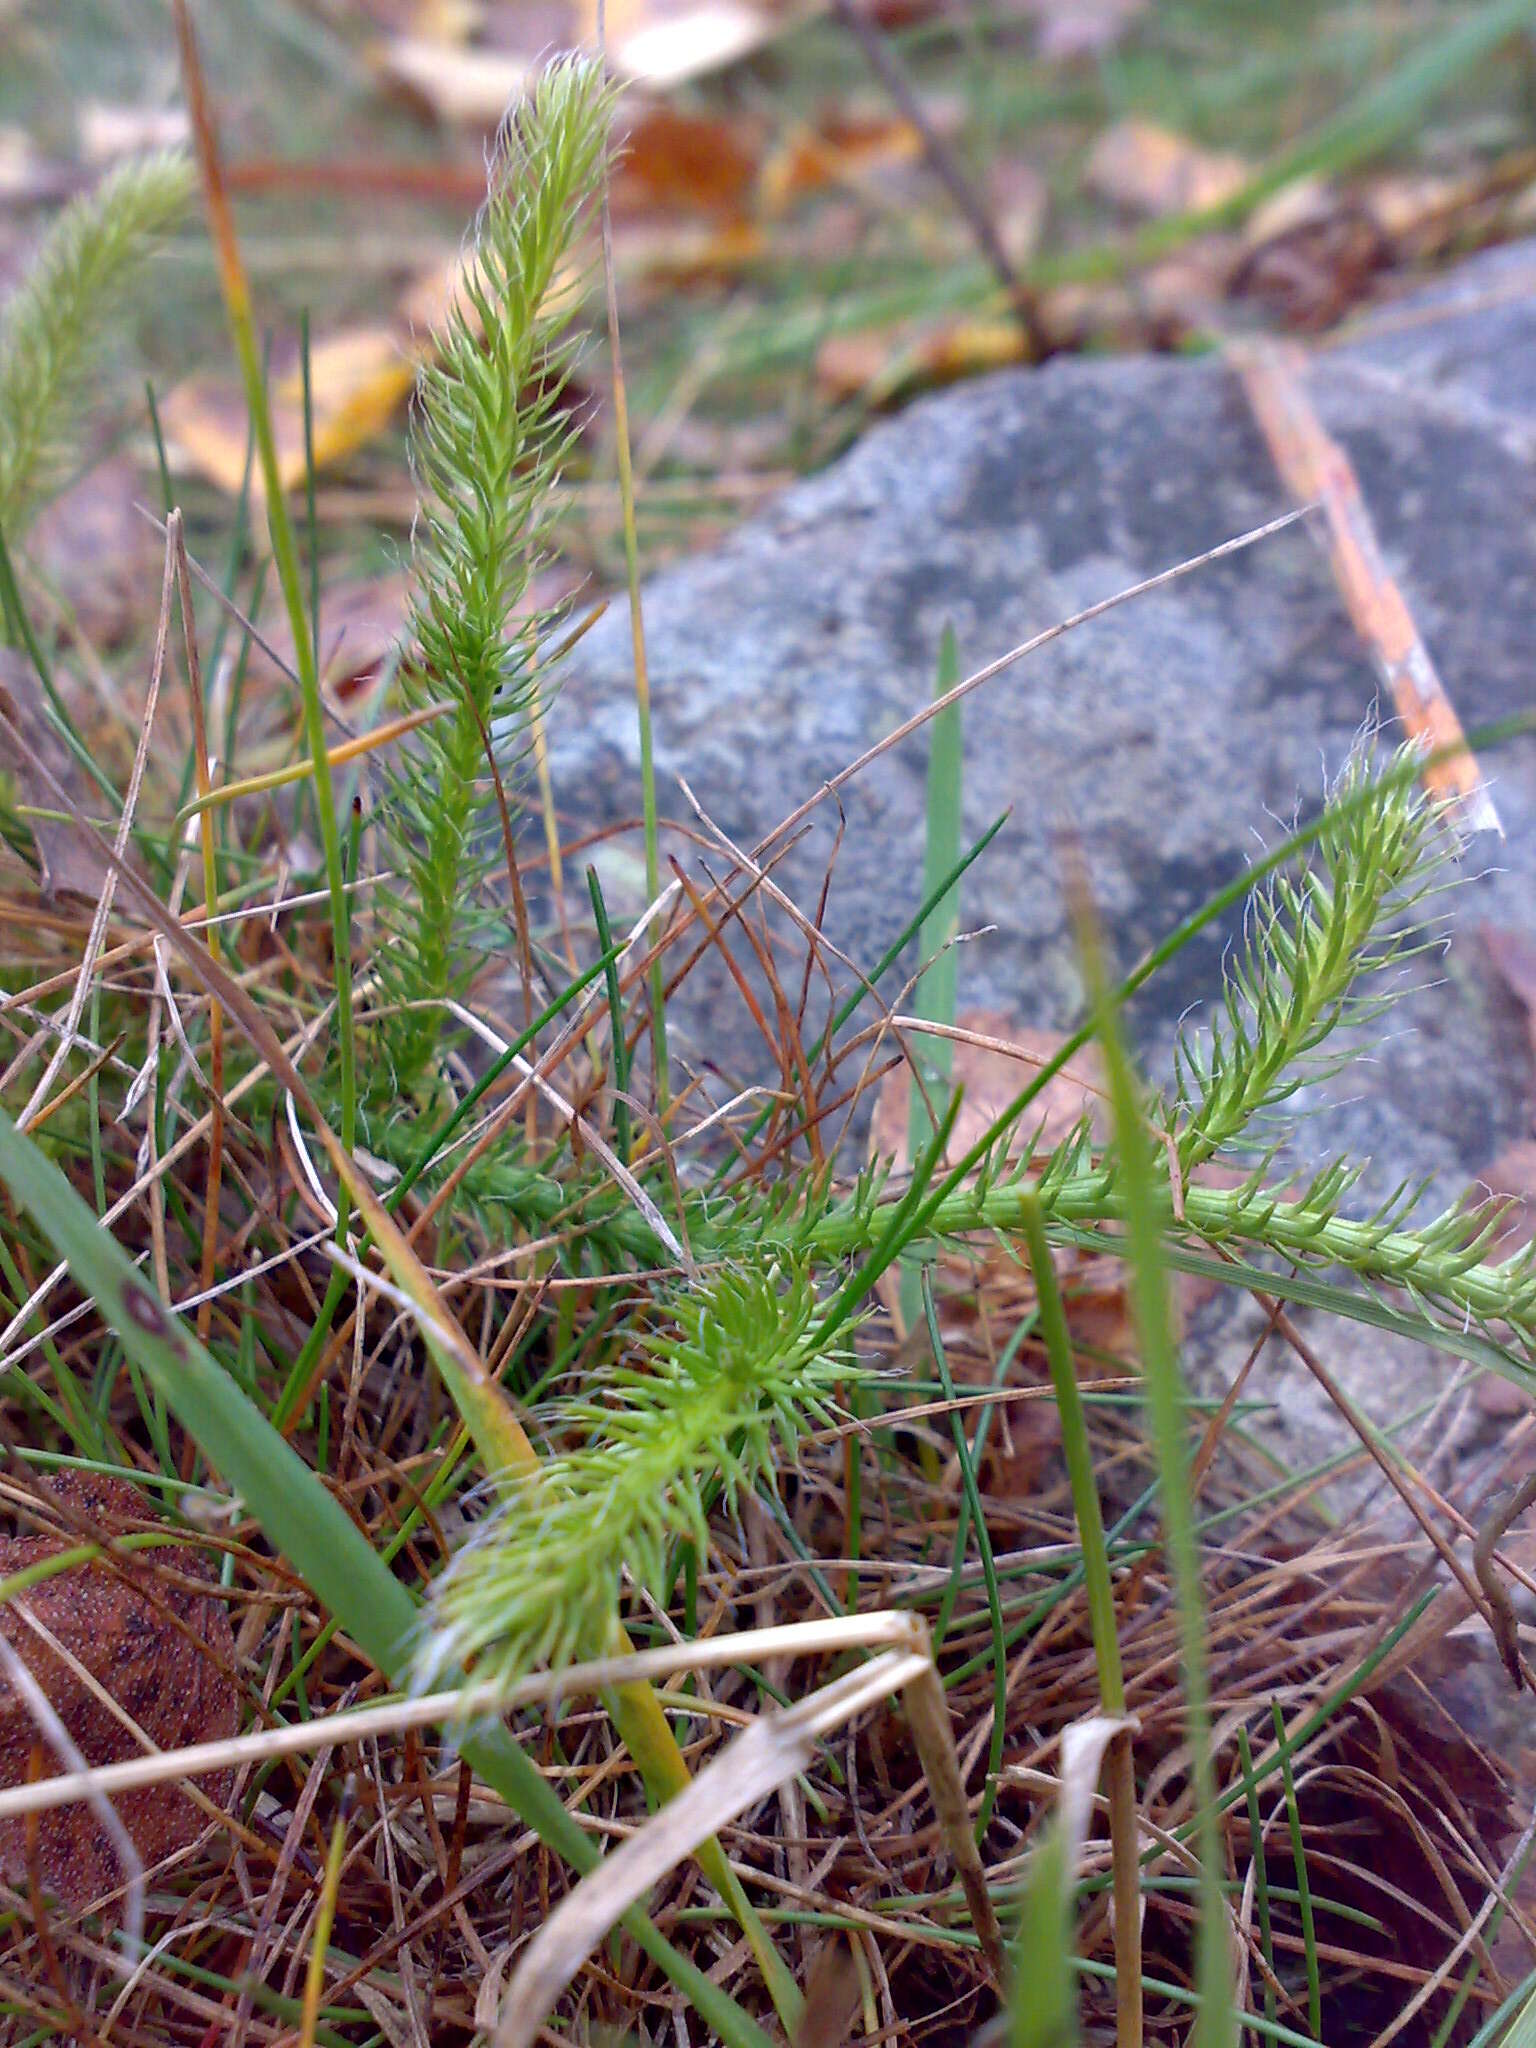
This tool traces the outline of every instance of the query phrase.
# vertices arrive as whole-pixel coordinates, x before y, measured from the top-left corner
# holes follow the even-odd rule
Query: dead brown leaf
[[[1217,332],[1221,324],[1221,305],[1240,254],[1234,237],[1210,235],[1153,265],[1138,280],[1137,289],[1152,345],[1171,348],[1197,332]]]
[[[1506,1147],[1482,1173],[1471,1199],[1474,1207],[1486,1216],[1502,1208],[1498,1231],[1483,1256],[1495,1261],[1512,1257],[1536,1235],[1536,1138],[1526,1137]],[[1499,1374],[1485,1371],[1476,1384],[1476,1398],[1481,1411],[1496,1418],[1512,1418],[1529,1412],[1529,1397],[1523,1390]]]
[[[1146,7],[1148,0],[1011,0],[1015,10],[1037,21],[1035,55],[1044,62],[1067,62],[1102,56],[1120,42]]]
[[[806,194],[839,185],[855,185],[877,174],[921,162],[924,151],[923,139],[914,123],[889,112],[864,113],[850,108],[829,111],[814,124],[797,124],[763,166],[759,190],[767,212],[777,214]],[[941,134],[954,123],[937,118],[934,125]]]
[[[871,405],[887,404],[912,387],[944,384],[1025,360],[1027,351],[1025,338],[1017,319],[972,317],[944,321],[920,331],[879,329],[829,336],[816,353],[816,375],[819,388],[833,403],[858,398]]]
[[[1522,931],[1485,922],[1479,929],[1479,935],[1489,961],[1498,979],[1524,1010],[1533,1059],[1536,1059],[1536,937]]]
[[[313,450],[317,472],[338,463],[372,440],[392,420],[414,383],[419,362],[408,335],[387,326],[344,329],[315,343],[311,351]],[[246,468],[249,425],[243,391],[231,380],[201,372],[181,382],[161,403],[162,427],[178,456],[233,496],[240,491]],[[286,492],[302,483],[306,470],[302,371],[295,357],[273,381],[271,409],[280,478]],[[264,494],[260,468],[252,466],[250,487],[254,497]]]
[[[444,123],[490,129],[525,90],[550,50],[596,45],[596,0],[556,4],[507,5],[478,10],[458,9],[441,19],[411,18],[400,32],[386,37],[371,52],[376,73]],[[815,0],[797,5],[754,4],[754,0],[608,0],[605,23],[608,64],[633,84],[660,92],[730,66],[773,40],[816,9]],[[466,38],[470,27],[478,31],[473,43]]]
[[[759,124],[736,117],[730,121],[692,113],[655,101],[636,106],[622,141],[613,182],[613,207],[618,218],[649,210],[740,217],[746,209],[756,177],[763,134]]]
[[[1316,331],[1333,324],[1362,299],[1391,253],[1388,239],[1361,200],[1338,192],[1323,180],[1304,180],[1282,190],[1258,208],[1246,226],[1244,255],[1231,280],[1233,294],[1254,300],[1285,325],[1303,331]]]
[[[491,129],[499,122],[508,107],[523,93],[534,68],[529,54],[498,49],[464,49],[434,37],[405,34],[393,37],[373,51],[373,64],[378,76],[445,124]]]
[[[957,1015],[956,1028],[972,1035],[968,1041],[953,1043],[952,1082],[966,1091],[944,1163],[951,1164],[968,1152],[1030,1079],[1060,1049],[1060,1037],[1020,1025],[1003,1013],[979,1008]],[[1008,1157],[1017,1164],[1023,1144],[1031,1143],[1035,1157],[1051,1151],[1087,1116],[1097,1125],[1104,1084],[1096,1051],[1087,1049],[1047,1083],[1015,1130]],[[909,1080],[905,1067],[894,1069],[878,1092],[870,1130],[870,1156],[894,1159],[898,1171],[911,1164],[907,1143]]]
[[[25,1606],[155,1747],[166,1749],[232,1736],[238,1727],[238,1698],[231,1675],[235,1650],[225,1608],[203,1567],[178,1551],[174,1580],[149,1564],[143,1552],[122,1557],[111,1567],[97,1563],[72,1568],[29,1588],[0,1613],[0,1630],[36,1678],[72,1739],[90,1764],[101,1765],[143,1754],[143,1746],[73,1668],[29,1628],[18,1609]],[[117,1854],[89,1805],[75,1804],[45,1811],[35,1819],[37,1865],[48,1888],[70,1909],[82,1909],[121,1882]],[[206,1824],[201,1809],[174,1784],[128,1792],[116,1801],[117,1810],[146,1867],[194,1842]],[[143,1496],[127,1481],[70,1472],[53,1478],[48,1491],[104,1540],[145,1519]],[[19,1786],[33,1774],[54,1775],[60,1766],[24,1704],[8,1685],[0,1682],[0,1786]],[[51,1534],[0,1538],[0,1576],[43,1562],[74,1541]],[[13,1883],[25,1880],[27,1819],[0,1822],[0,1866]],[[231,1795],[231,1775],[200,1778],[206,1798],[222,1806]],[[175,1581],[209,1579],[207,1594]]]
[[[1118,121],[1097,138],[1084,173],[1087,188],[1108,202],[1132,214],[1157,217],[1220,206],[1250,180],[1251,168],[1237,155],[1209,151],[1157,123],[1139,117]]]
[[[944,1252],[935,1271],[936,1306],[957,1383],[988,1384],[993,1376],[989,1347],[977,1339],[988,1329],[1008,1328],[1034,1293],[1027,1263],[992,1244],[980,1243]],[[945,1158],[951,1165],[975,1145],[1035,1072],[1058,1052],[1060,1037],[1024,1027],[1002,1013],[980,1010],[960,1014],[955,1023],[972,1038],[953,1044],[952,1079],[966,1091]],[[1107,1255],[1064,1250],[1056,1256],[1056,1269],[1076,1341],[1086,1350],[1133,1359],[1135,1352],[1122,1266]],[[1103,1085],[1097,1052],[1089,1047],[1045,1086],[1013,1133],[1008,1161],[1041,1160],[1087,1117],[1096,1130],[1101,1127]],[[1003,1415],[983,1468],[983,1484],[1001,1496],[1012,1497],[1035,1486],[1059,1445],[1059,1423],[1053,1403],[1040,1401]],[[893,1070],[877,1094],[869,1141],[871,1159],[893,1159],[898,1172],[908,1165],[909,1077],[904,1066]],[[878,1285],[881,1300],[902,1330],[899,1280],[889,1275]],[[1019,1376],[1032,1377],[1026,1362]]]
[[[97,794],[44,710],[40,685],[30,659],[16,650],[0,647],[0,760],[11,769],[19,800],[46,810],[58,807],[54,792],[33,775],[27,754],[17,745],[3,745],[5,726],[13,726],[31,751],[36,754],[81,807],[89,811]],[[32,817],[27,820],[38,857],[43,898],[47,902],[64,893],[95,900],[100,894],[107,870],[68,820]]]
[[[1440,252],[1461,216],[1482,196],[1482,181],[1473,177],[1407,172],[1380,176],[1361,193],[1363,207],[1399,260],[1421,260]]]
[[[28,527],[25,554],[67,606],[80,630],[99,648],[113,648],[137,630],[156,601],[164,546],[150,522],[134,507],[145,496],[136,464],[120,454],[104,460],[46,505]]]
[[[328,697],[352,711],[380,680],[403,632],[408,612],[410,578],[404,570],[383,576],[327,587],[321,602],[320,681]],[[248,661],[248,679],[252,686],[282,690],[285,703],[296,659],[291,630],[285,617],[274,619],[263,634],[273,653],[253,644]],[[257,763],[242,761],[242,773],[258,773]]]
[[[1480,1176],[1479,1186],[1486,1190],[1493,1203],[1508,1205],[1497,1236],[1490,1248],[1489,1257],[1504,1259],[1536,1236],[1536,1138],[1523,1138],[1506,1147]]]

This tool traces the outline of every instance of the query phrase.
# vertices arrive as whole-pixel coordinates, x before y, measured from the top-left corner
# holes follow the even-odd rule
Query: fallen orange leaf
[[[661,102],[639,106],[624,135],[614,168],[613,206],[619,216],[647,209],[739,216],[744,210],[757,174],[759,131],[755,124],[688,113]]]
[[[392,420],[414,383],[418,365],[402,336],[387,327],[344,330],[313,345],[311,356],[314,461],[317,471],[334,465],[373,439]],[[249,428],[244,396],[234,381],[200,372],[183,381],[162,401],[161,422],[168,439],[186,462],[230,494],[238,493],[245,473]],[[271,405],[280,479],[286,491],[305,480],[306,459],[301,372],[296,368],[273,382]],[[258,498],[263,490],[259,469],[252,468],[251,491]]]
[[[829,121],[814,127],[798,124],[764,165],[759,183],[760,198],[770,213],[779,213],[796,198],[832,185],[855,183],[875,172],[912,163],[922,159],[924,142],[913,123],[894,115]]]
[[[1238,156],[1206,150],[1159,124],[1138,117],[1118,121],[1098,138],[1088,158],[1084,181],[1092,192],[1129,212],[1154,217],[1219,206],[1244,187],[1252,175],[1249,166]]]

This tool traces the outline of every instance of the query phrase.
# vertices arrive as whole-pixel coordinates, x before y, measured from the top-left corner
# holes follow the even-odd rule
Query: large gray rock
[[[1268,519],[1288,502],[1233,376],[1216,360],[1065,361],[985,380],[917,403],[717,549],[655,578],[645,600],[663,804],[686,817],[674,778],[683,773],[712,818],[739,842],[755,842],[826,778],[926,701],[946,621],[968,670],[1087,604]],[[1299,527],[1103,617],[996,678],[965,703],[965,815],[975,834],[1008,806],[1011,820],[965,885],[962,925],[995,928],[960,953],[960,997],[1053,1029],[1075,1022],[1082,994],[1052,832],[1070,824],[1088,851],[1093,889],[1123,967],[1316,802],[1377,704],[1376,680],[1313,539]],[[1536,247],[1515,247],[1481,259],[1318,358],[1310,386],[1324,421],[1350,451],[1385,551],[1467,728],[1531,707],[1536,581]],[[1488,759],[1508,839],[1474,841],[1451,916],[1463,942],[1421,967],[1384,1040],[1327,1091],[1310,1090],[1292,1149],[1302,1162],[1344,1150],[1371,1162],[1363,1197],[1430,1173],[1452,1197],[1528,1124],[1528,1057],[1522,1021],[1480,965],[1476,924],[1530,925],[1536,860],[1536,739],[1526,735]],[[825,927],[837,945],[867,967],[902,926],[920,893],[927,741],[919,734],[850,785]],[[626,620],[620,607],[584,643],[556,720],[555,785],[563,807],[585,825],[635,816],[639,781]],[[713,961],[692,985],[673,1026],[674,1050],[721,1070],[719,1090],[772,1072],[760,1036]],[[1445,1358],[1328,1325],[1329,1357],[1381,1421],[1434,1397],[1451,1369]],[[1217,991],[1230,925],[1194,943],[1142,997],[1133,1020],[1149,1068],[1164,1069],[1176,1020]],[[1339,1443],[1338,1426],[1292,1359],[1268,1379],[1282,1452],[1305,1461]],[[837,820],[829,803],[779,876],[811,908]],[[1231,1306],[1211,1341],[1214,1372],[1245,1351],[1246,1311]]]

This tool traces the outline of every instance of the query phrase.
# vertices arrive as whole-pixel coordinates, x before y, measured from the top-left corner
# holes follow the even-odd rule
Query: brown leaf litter
[[[233,1677],[234,1645],[226,1611],[203,1564],[180,1550],[172,1573],[150,1562],[163,1552],[142,1550],[68,1568],[16,1594],[0,1614],[0,1630],[41,1686],[68,1734],[90,1765],[105,1765],[145,1753],[230,1737],[238,1730],[238,1699]],[[90,1804],[80,1803],[0,1822],[0,1869],[11,1883],[27,1883],[29,1859],[48,1890],[74,1911],[110,1894],[123,1880],[116,1851]],[[49,1503],[68,1515],[67,1532],[0,1538],[0,1575],[7,1576],[43,1563],[80,1540],[75,1531],[86,1527],[101,1543],[146,1521],[143,1496],[125,1479],[65,1471],[48,1482]],[[204,1810],[177,1785],[130,1790],[114,1805],[146,1868],[190,1846],[208,1825]],[[25,1703],[0,1680],[0,1786],[13,1787],[62,1768]],[[200,1778],[204,1798],[223,1808],[233,1791],[231,1773]],[[30,1625],[26,1615],[49,1631],[57,1651]]]

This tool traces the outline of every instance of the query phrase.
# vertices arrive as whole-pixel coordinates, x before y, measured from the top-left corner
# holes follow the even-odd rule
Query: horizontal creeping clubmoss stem
[[[1184,1189],[1182,1234],[1229,1246],[1244,1246],[1347,1271],[1364,1282],[1410,1289],[1442,1310],[1479,1326],[1502,1323],[1536,1347],[1536,1262],[1522,1253],[1500,1263],[1478,1257],[1479,1242],[1470,1223],[1453,1236],[1442,1217],[1421,1232],[1339,1215],[1332,1208],[1279,1197],[1257,1185],[1221,1190],[1196,1184]],[[938,1207],[925,1234],[932,1239],[962,1237],[982,1230],[1021,1234],[1025,1209],[1032,1194],[1039,1201],[1046,1226],[1119,1224],[1123,1211],[1112,1168],[1105,1166],[1053,1179],[957,1190]],[[876,1241],[897,1212],[894,1199],[873,1206],[840,1204],[807,1227],[790,1214],[770,1225],[690,1202],[686,1221],[690,1243],[702,1264],[796,1245],[819,1260],[854,1256]],[[500,1200],[535,1230],[579,1212],[578,1231],[647,1266],[667,1263],[667,1255],[643,1217],[608,1189],[577,1205],[570,1185],[534,1170],[512,1168]]]
[[[1435,1243],[1432,1236],[1339,1216],[1250,1187],[1227,1190],[1196,1185],[1183,1191],[1184,1230],[1217,1243],[1242,1243],[1345,1269],[1363,1280],[1405,1286],[1476,1322],[1502,1322],[1536,1343],[1536,1264],[1521,1253],[1502,1263],[1466,1262],[1464,1245]],[[953,1193],[935,1211],[928,1233],[934,1237],[960,1236],[981,1230],[1018,1231],[1032,1192],[1040,1202],[1047,1224],[1119,1223],[1124,1207],[1111,1170],[1104,1168],[1062,1179],[1047,1188],[1029,1183]],[[831,1256],[856,1251],[893,1207],[883,1204],[871,1214],[832,1213],[809,1234],[815,1250]]]

